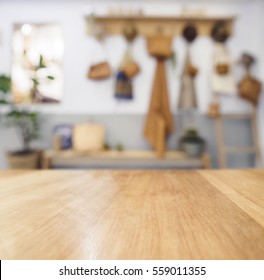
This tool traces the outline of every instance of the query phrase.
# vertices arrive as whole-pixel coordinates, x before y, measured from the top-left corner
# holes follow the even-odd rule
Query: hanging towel
[[[169,100],[167,86],[167,82],[165,64],[165,59],[161,58],[157,58],[157,63],[153,86],[152,91],[152,95],[149,109],[146,120],[144,132],[145,137],[156,151],[157,151],[159,156],[162,156],[165,150],[166,146],[166,138],[173,132],[174,128],[173,117],[170,110]]]

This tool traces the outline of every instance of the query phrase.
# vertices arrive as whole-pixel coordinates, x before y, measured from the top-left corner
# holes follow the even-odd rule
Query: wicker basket
[[[98,151],[103,150],[104,145],[105,141],[105,128],[102,126],[98,124],[88,123],[83,123],[85,124],[81,124],[75,125],[73,132],[73,149],[76,151],[81,152]]]
[[[39,164],[39,157],[40,153],[38,151],[34,151],[34,152],[28,154],[22,155],[18,155],[10,152],[6,155],[10,170],[11,169],[24,169],[28,170],[37,169]]]
[[[148,40],[148,50],[150,55],[157,57],[163,58],[167,58],[171,56],[173,52],[172,45],[172,38],[161,35],[154,35],[156,36],[149,37]]]
[[[227,64],[222,63],[222,64],[220,63],[216,65],[216,72],[220,75],[227,75],[230,71],[230,66]]]
[[[259,104],[258,103],[262,88],[262,84],[257,80],[254,78],[250,76],[247,76],[243,78],[243,79],[239,84],[238,88],[240,97],[245,99],[254,104],[255,105]]]
[[[97,80],[106,79],[110,77],[111,77],[112,73],[110,66],[107,62],[103,62],[95,65],[92,65],[88,72],[88,78],[90,79]]]
[[[128,61],[124,67],[123,71],[128,78],[132,78],[137,75],[140,71],[140,69],[137,63],[133,61],[129,61],[129,63]]]

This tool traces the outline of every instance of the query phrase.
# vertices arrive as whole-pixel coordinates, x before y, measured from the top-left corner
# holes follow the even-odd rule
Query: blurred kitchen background
[[[264,78],[264,20],[264,0],[200,0],[195,1],[161,0],[122,1],[58,0],[0,0],[0,169],[15,168],[113,168],[154,169],[233,168],[263,168],[264,142],[264,99],[262,95]]]

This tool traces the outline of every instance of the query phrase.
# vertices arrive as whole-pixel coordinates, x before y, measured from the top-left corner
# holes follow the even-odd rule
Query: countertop
[[[0,172],[0,259],[168,259],[264,259],[264,171],[226,171],[91,171],[4,171]]]

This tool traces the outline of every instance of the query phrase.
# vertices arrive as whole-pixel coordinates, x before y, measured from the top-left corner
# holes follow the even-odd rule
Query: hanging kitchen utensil
[[[153,37],[148,38],[149,53],[155,57],[157,61],[156,72],[155,71],[154,82],[152,88],[152,93],[150,105],[147,116],[145,124],[144,132],[144,136],[148,141],[152,147],[156,150],[158,156],[161,157],[163,156],[166,149],[166,140],[169,135],[174,131],[174,126],[173,117],[170,110],[169,99],[167,85],[166,69],[165,64],[166,59],[170,57],[172,53],[172,38],[158,33],[159,41],[157,41],[157,34]],[[153,42],[159,42],[159,46],[166,46],[166,51],[162,50],[162,48],[156,48],[154,52],[152,47]],[[170,50],[168,47],[170,41]]]
[[[251,69],[253,65],[255,62],[255,58],[249,54],[243,54],[241,59],[240,62],[245,69],[246,73],[242,80],[240,82],[238,86],[239,94],[241,98],[245,99],[250,102],[255,106],[257,106],[261,92],[262,88],[262,85],[260,81],[253,77],[251,73]]]
[[[102,61],[94,63],[92,63],[92,64],[88,70],[87,76],[89,79],[96,80],[101,80],[106,79],[112,76],[112,71],[110,66],[105,57],[104,59],[103,57]],[[103,25],[94,24],[93,27],[93,31],[92,35],[100,44],[103,51],[103,41],[106,35],[106,31]]]
[[[190,24],[189,24],[184,28],[183,32],[183,36],[187,43],[186,58],[184,67],[181,80],[181,88],[178,107],[180,109],[185,109],[189,110],[197,108],[196,92],[195,88],[194,79],[198,73],[198,69],[194,66],[191,59],[190,50],[190,46],[196,38],[197,36],[197,31],[194,25]]]

